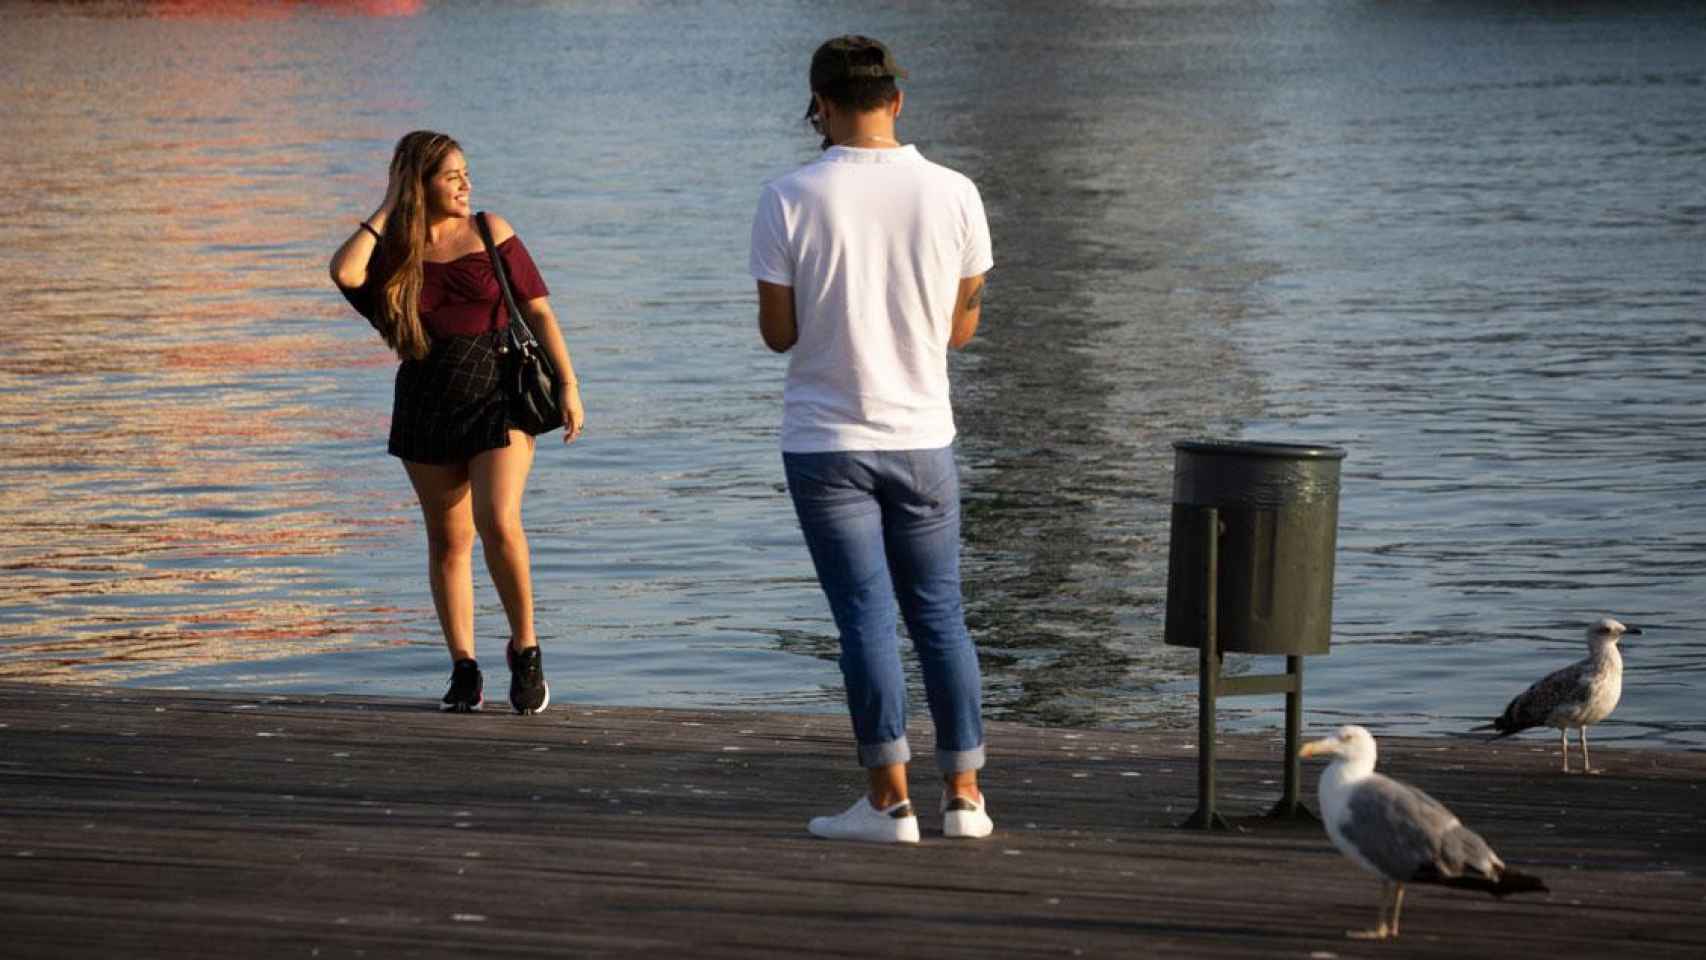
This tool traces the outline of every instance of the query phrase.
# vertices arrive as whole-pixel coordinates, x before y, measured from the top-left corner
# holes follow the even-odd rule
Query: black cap
[[[908,72],[900,67],[884,44],[876,40],[858,35],[845,35],[825,42],[815,51],[810,68],[810,86],[816,92],[846,81],[858,79],[905,78]]]

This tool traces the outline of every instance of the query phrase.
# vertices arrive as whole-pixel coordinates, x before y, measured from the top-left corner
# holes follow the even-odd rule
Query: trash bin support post
[[[1286,692],[1285,741],[1285,763],[1282,798],[1270,812],[1269,817],[1313,820],[1317,819],[1300,801],[1301,759],[1298,753],[1301,739],[1303,672],[1303,656],[1289,654],[1286,659],[1286,673],[1292,687]]]
[[[1219,540],[1219,510],[1211,507],[1205,510],[1207,535],[1205,544],[1206,590],[1206,613],[1204,630],[1199,647],[1198,808],[1181,826],[1205,829],[1230,829],[1230,824],[1215,809],[1215,776],[1216,704],[1222,656],[1217,643]]]

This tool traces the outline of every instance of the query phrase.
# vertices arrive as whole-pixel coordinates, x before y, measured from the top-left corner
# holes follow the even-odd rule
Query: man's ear
[[[892,103],[892,110],[891,117],[898,118],[902,112],[904,100],[904,92],[897,90],[895,97]]]

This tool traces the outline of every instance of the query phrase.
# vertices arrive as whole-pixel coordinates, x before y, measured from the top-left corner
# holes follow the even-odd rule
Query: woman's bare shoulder
[[[502,244],[516,234],[515,228],[503,216],[491,211],[485,211],[485,216],[492,234],[493,244]]]

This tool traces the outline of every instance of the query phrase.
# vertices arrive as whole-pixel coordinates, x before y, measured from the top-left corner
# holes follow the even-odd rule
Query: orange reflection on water
[[[404,17],[421,11],[420,3],[171,2],[49,8],[39,40],[91,45],[87,64],[68,75],[45,43],[0,39],[0,50],[16,80],[0,90],[0,134],[27,132],[0,182],[0,204],[16,217],[0,279],[0,488],[8,518],[0,527],[0,676],[114,683],[207,664],[228,664],[397,639],[402,621],[431,617],[430,608],[402,610],[366,599],[375,589],[365,557],[394,553],[418,523],[405,481],[383,453],[392,355],[331,290],[325,264],[345,219],[324,191],[327,145],[372,135],[347,123],[350,78],[331,74],[314,58],[338,56],[333,48],[296,45],[326,13]],[[301,16],[301,26],[226,22]],[[124,20],[209,20],[164,25]]]
[[[0,641],[5,643],[5,659],[0,661],[0,678],[51,682],[116,683],[157,672],[212,666],[228,666],[250,660],[321,652],[346,646],[357,629],[367,631],[392,619],[398,611],[374,607],[367,623],[344,615],[330,617],[308,604],[277,603],[224,609],[216,613],[182,618],[182,625],[91,630],[66,640],[36,640],[16,637],[0,628]],[[86,625],[67,621],[42,625],[70,631]]]
[[[396,632],[397,611],[362,606],[356,590],[327,587],[328,576],[305,561],[336,556],[358,544],[391,541],[412,518],[402,511],[383,521],[353,520],[337,500],[334,471],[296,458],[292,451],[342,441],[376,448],[384,430],[384,411],[329,408],[314,398],[347,369],[382,378],[393,361],[376,341],[348,339],[349,325],[303,323],[325,311],[322,266],[292,265],[283,271],[257,270],[241,251],[275,242],[267,221],[232,218],[219,227],[220,241],[236,252],[209,258],[204,240],[166,238],[151,248],[152,277],[114,269],[111,255],[88,257],[53,290],[26,291],[21,277],[0,278],[0,298],[28,304],[5,325],[9,348],[0,360],[0,475],[9,521],[0,532],[0,677],[112,683],[203,664],[230,663],[329,649]],[[284,222],[308,235],[310,224]],[[184,182],[183,193],[206,187]]]

